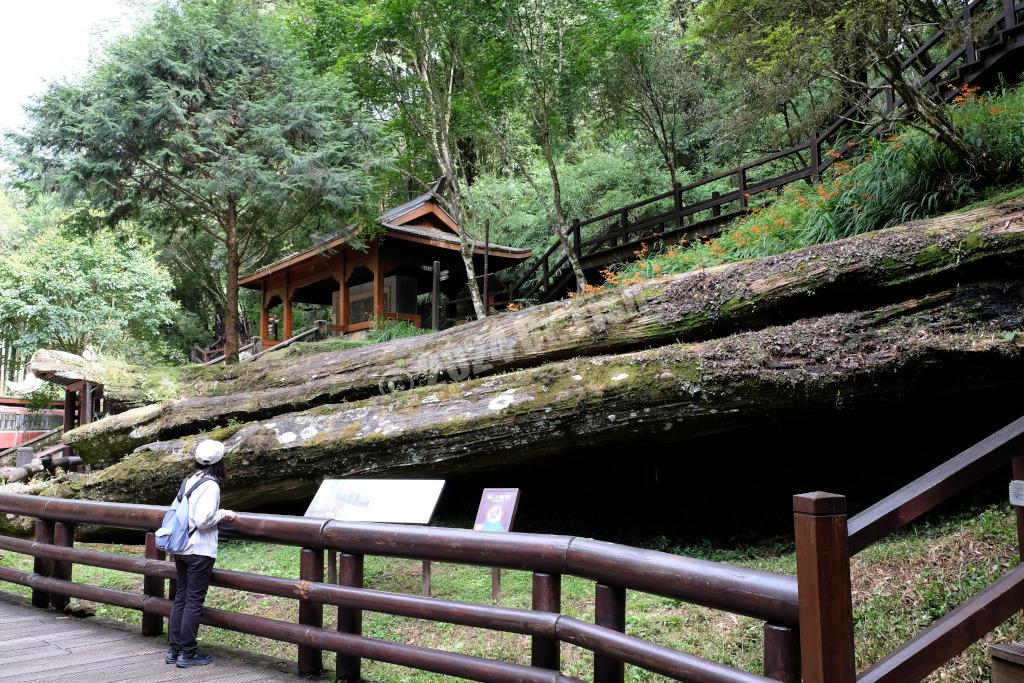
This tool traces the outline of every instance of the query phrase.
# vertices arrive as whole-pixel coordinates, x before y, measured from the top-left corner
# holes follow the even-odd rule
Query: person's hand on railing
[[[226,511],[221,520],[223,522],[234,522],[237,518],[237,514],[232,511]]]

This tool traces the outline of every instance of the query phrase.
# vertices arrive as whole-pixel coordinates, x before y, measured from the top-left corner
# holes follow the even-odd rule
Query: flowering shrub
[[[750,214],[733,222],[715,239],[668,245],[642,246],[635,262],[620,264],[603,272],[606,286],[629,284],[648,278],[779,253],[812,244],[822,243],[920,218],[961,206],[977,197],[980,190],[1021,182],[1024,172],[1024,86],[982,96],[976,87],[962,86],[949,106],[951,116],[963,139],[981,151],[984,166],[957,156],[937,139],[917,129],[908,129],[882,138],[849,143],[857,152],[847,159],[838,149],[826,152],[832,163],[821,183],[814,185],[796,184],[788,186],[768,204],[754,208]]]

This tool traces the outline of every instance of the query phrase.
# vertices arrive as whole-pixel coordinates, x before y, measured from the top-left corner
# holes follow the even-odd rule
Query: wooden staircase
[[[841,142],[868,103],[876,103],[889,114],[899,116],[904,109],[903,101],[896,98],[885,79],[822,131],[811,133],[808,141],[687,185],[676,184],[672,190],[597,216],[572,222],[570,240],[589,283],[601,282],[600,271],[615,263],[634,260],[643,243],[656,240],[666,244],[703,239],[717,235],[730,222],[750,211],[750,197],[800,182],[816,182],[836,160],[849,155],[854,147]],[[972,0],[954,23],[939,30],[903,61],[904,72],[918,74],[918,88],[948,102],[953,99],[963,85],[992,88],[1002,80],[1018,81],[1024,67],[1024,25],[1018,23],[1024,4],[1010,0]],[[510,288],[511,299],[543,303],[561,298],[575,289],[575,276],[561,246],[557,241],[527,263],[525,271]],[[942,50],[953,28],[971,27],[971,39],[956,48]],[[859,132],[863,135],[878,135],[891,128],[891,123],[880,122]],[[723,182],[732,182],[730,191],[711,191],[711,186],[720,187]],[[779,162],[790,162],[792,170],[778,172]],[[582,238],[584,227],[588,233],[596,233],[595,237]],[[936,60],[935,52],[946,52],[942,60]],[[834,150],[835,154],[822,155],[822,150]]]

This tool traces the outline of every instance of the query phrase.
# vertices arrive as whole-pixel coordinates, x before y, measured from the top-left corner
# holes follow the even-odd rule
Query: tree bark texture
[[[319,405],[497,374],[579,356],[621,353],[683,341],[700,341],[829,313],[870,308],[981,279],[1016,281],[1024,264],[1024,215],[1021,204],[1012,202],[766,258],[678,275],[490,318],[434,334],[360,348],[313,354],[283,352],[231,367],[212,367],[186,370],[170,384],[177,387],[179,398],[110,416],[68,433],[64,439],[89,461],[110,461],[145,443],[213,429],[231,422],[262,419]],[[40,354],[38,373],[45,377],[61,376],[53,353]],[[117,394],[121,387],[106,386],[107,395]],[[69,372],[83,373],[80,365],[69,365]]]
[[[302,410],[148,444],[106,470],[17,486],[19,491],[62,497],[153,503],[169,501],[189,468],[196,446],[207,437],[222,440],[227,448],[226,463],[231,475],[224,488],[224,505],[234,508],[309,497],[324,477],[442,474],[449,475],[526,462],[542,462],[584,449],[637,442],[659,444],[764,423],[909,402],[966,390],[1024,384],[1024,337],[1016,333],[1024,322],[1024,290],[1019,283],[991,282],[957,287],[867,310],[831,314],[702,342],[676,343],[629,353],[581,357],[499,375]]]

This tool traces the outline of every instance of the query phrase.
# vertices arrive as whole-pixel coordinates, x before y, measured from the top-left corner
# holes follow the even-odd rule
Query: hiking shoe
[[[213,658],[211,654],[197,650],[192,653],[181,652],[177,659],[176,664],[177,668],[187,668],[195,666],[203,666],[211,663]]]
[[[180,652],[179,650],[169,649],[165,655],[165,664],[175,664],[179,656]]]

